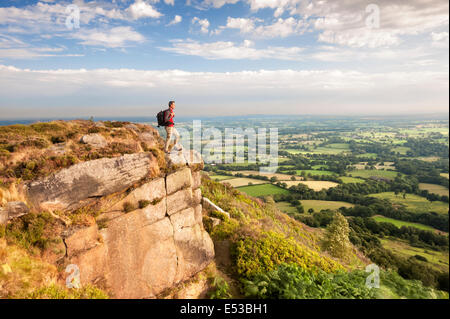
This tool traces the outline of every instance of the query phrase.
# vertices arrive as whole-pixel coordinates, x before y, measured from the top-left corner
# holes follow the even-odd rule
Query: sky
[[[166,107],[169,100],[176,100],[177,114],[184,116],[217,116],[253,114],[322,114],[327,115],[448,113],[449,101],[449,0],[195,0],[37,1],[1,0],[0,5],[0,119],[17,118],[101,116],[155,116],[156,112]]]

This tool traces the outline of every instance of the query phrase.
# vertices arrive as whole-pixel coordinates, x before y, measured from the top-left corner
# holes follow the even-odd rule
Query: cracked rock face
[[[214,246],[209,234],[204,230],[201,217],[202,205],[191,200],[192,193],[199,193],[199,188],[192,190],[193,181],[197,176],[193,177],[190,168],[185,168],[168,175],[165,179],[157,178],[135,189],[123,199],[109,207],[109,211],[115,215],[106,222],[107,226],[101,230],[91,227],[78,230],[65,240],[68,262],[75,264],[80,268],[81,283],[91,283],[102,282],[115,298],[151,298],[174,285],[189,278],[205,268],[214,259]],[[136,205],[140,201],[153,202],[148,205],[127,213],[119,211],[124,201]]]
[[[157,161],[153,155],[148,153],[136,153],[113,158],[104,158],[80,163],[58,172],[44,179],[34,181],[28,184],[25,189],[27,196],[29,202],[42,210],[62,210],[75,209],[82,206],[90,201],[90,199],[101,197],[126,189],[143,178],[148,176],[152,177],[159,175],[159,169],[151,171],[150,167],[158,168]]]

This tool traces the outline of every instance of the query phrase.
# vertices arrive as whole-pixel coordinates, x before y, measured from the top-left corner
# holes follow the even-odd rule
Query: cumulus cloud
[[[174,19],[167,25],[174,25],[180,23],[182,21],[182,17],[179,15],[175,15]]]
[[[227,59],[237,60],[238,59],[247,59],[254,60],[267,59],[290,60],[302,60],[301,52],[304,50],[299,47],[270,47],[263,49],[256,49],[253,42],[249,40],[244,40],[242,44],[236,44],[233,42],[222,41],[207,43],[201,43],[197,41],[189,40],[172,40],[172,47],[160,47],[161,50],[178,54],[185,55],[199,56],[210,60]]]
[[[163,15],[155,9],[154,9],[152,5],[149,4],[143,0],[136,0],[126,11],[128,12],[133,20],[137,20],[137,19],[150,17],[151,18],[158,18]]]
[[[320,32],[318,41],[352,47],[386,47],[400,44],[403,36],[420,34],[426,32],[430,32],[436,28],[448,26],[448,16],[449,4],[447,0],[435,0],[431,1],[413,0],[408,1],[398,0],[380,0],[375,2],[375,9],[379,9],[379,17],[380,23],[379,27],[372,27],[367,22],[376,13],[373,6],[368,8],[369,1],[363,0],[342,1],[328,0],[315,0],[311,1],[293,0],[247,0],[252,11],[268,8],[273,9],[275,18],[285,13],[295,16],[299,16],[308,21],[311,29]]]
[[[208,20],[205,18],[206,19],[201,19],[197,17],[194,17],[191,21],[192,24],[194,25],[198,25],[200,28],[200,32],[206,34],[209,32],[209,28],[210,24]]]

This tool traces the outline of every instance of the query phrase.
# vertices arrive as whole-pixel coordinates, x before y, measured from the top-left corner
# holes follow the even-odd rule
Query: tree
[[[309,208],[308,211],[308,213],[312,214],[314,211],[314,209],[313,208]]]
[[[304,207],[300,204],[301,205],[297,205],[296,208],[299,214],[300,212],[300,214],[304,213]]]
[[[349,239],[350,228],[347,219],[340,213],[336,213],[332,222],[328,226],[326,230],[325,237],[323,245],[325,250],[329,251],[332,256],[339,258],[346,259],[350,256],[351,250],[351,245]]]
[[[291,176],[290,180],[291,179],[293,181],[297,180],[296,179],[296,177],[295,176]]]

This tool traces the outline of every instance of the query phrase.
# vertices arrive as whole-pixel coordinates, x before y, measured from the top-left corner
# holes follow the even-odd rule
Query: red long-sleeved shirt
[[[175,116],[174,112],[169,108],[166,112],[165,117],[166,115],[166,123],[168,123],[167,127],[173,127],[174,125],[173,117]]]

